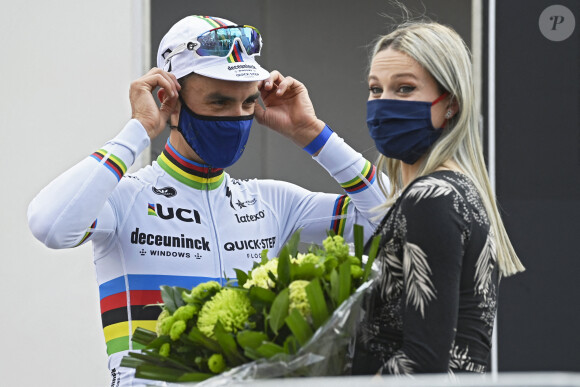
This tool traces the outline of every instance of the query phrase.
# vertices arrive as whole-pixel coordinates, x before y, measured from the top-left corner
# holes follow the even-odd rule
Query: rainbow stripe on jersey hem
[[[110,153],[104,149],[100,149],[89,156],[101,163],[116,177],[117,181],[119,181],[127,171],[127,167],[121,159]]]
[[[101,317],[108,355],[126,350],[143,348],[131,342],[131,336],[138,326],[152,331],[156,330],[157,319],[161,311],[158,304],[163,302],[160,289],[160,285],[177,286],[190,289],[201,283],[213,280],[220,282],[220,278],[205,277],[133,274],[118,277],[104,283],[99,286]]]
[[[213,190],[219,187],[225,178],[224,169],[218,168],[214,169],[206,165],[194,162],[185,158],[178,153],[168,141],[163,151],[156,160],[159,166],[175,179],[192,188],[200,190]]]
[[[358,176],[351,180],[341,184],[341,186],[346,192],[350,194],[354,194],[359,193],[365,190],[371,185],[373,184],[376,178],[376,167],[367,160],[366,161],[362,171]]]

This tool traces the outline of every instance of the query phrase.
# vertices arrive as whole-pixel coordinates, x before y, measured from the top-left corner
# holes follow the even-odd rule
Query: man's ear
[[[179,99],[176,101],[176,105],[174,110],[171,114],[169,118],[169,121],[170,125],[178,125],[180,106],[181,102]],[[161,103],[163,103],[163,102],[166,97],[166,93],[164,89],[160,88],[157,93],[158,98]]]

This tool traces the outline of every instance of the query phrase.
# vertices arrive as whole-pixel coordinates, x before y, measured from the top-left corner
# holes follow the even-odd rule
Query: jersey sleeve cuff
[[[136,159],[150,144],[150,139],[145,129],[139,121],[135,119],[131,119],[116,137],[106,143],[104,149],[112,153],[119,158],[129,167],[134,163]]]
[[[333,176],[344,170],[358,161],[362,159],[362,155],[354,150],[339,137],[336,133],[332,133],[317,156],[313,157],[314,159]]]

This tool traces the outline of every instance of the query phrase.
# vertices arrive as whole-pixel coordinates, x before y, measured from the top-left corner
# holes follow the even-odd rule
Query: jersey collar
[[[207,165],[201,164],[191,160],[187,159],[178,153],[168,140],[163,151],[156,160],[160,167],[177,180],[195,189],[202,190],[212,190],[218,188],[221,184],[225,177],[224,170],[217,168],[212,168]]]

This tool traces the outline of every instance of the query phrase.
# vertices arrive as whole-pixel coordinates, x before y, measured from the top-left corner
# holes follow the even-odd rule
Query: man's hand
[[[306,88],[302,83],[290,77],[284,77],[277,71],[272,71],[269,78],[258,85],[266,110],[256,103],[255,116],[259,123],[268,127],[293,140],[298,146],[303,147],[307,145],[321,132],[326,124],[317,118]]]
[[[132,111],[132,118],[136,119],[144,126],[151,140],[161,133],[166,126],[167,121],[176,108],[178,100],[178,93],[180,86],[174,75],[157,68],[153,68],[146,74],[132,83],[130,89],[130,100]],[[162,100],[162,105],[158,107],[152,93],[158,87],[162,89],[159,95]]]

